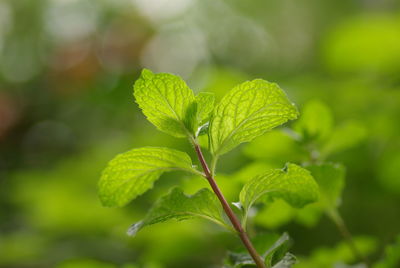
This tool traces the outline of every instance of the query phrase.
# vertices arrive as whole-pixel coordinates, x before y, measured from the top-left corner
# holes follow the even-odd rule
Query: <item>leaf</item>
[[[166,73],[153,74],[150,70],[143,69],[140,78],[135,82],[134,89],[134,94],[136,101],[149,121],[155,125],[159,130],[176,137],[184,137],[193,132],[190,123],[194,122],[191,118],[197,115],[195,97],[192,91],[180,77]]]
[[[197,174],[199,172],[192,168],[192,163],[190,157],[185,153],[173,149],[157,147],[142,147],[118,155],[112,160],[108,164],[102,174],[99,184],[99,196],[104,206],[123,206],[148,190],[152,188],[154,182],[166,171],[181,170]]]
[[[285,258],[289,246],[290,238],[288,234],[287,233],[283,233],[267,251],[262,255],[265,260],[265,262],[269,264],[269,266],[273,266],[272,265],[276,260],[280,261],[276,264],[284,260],[280,260],[282,257]]]
[[[294,128],[297,132],[301,134],[304,140],[313,140],[315,139],[319,140],[323,140],[327,138],[331,134],[332,130],[333,122],[333,117],[330,109],[322,102],[317,100],[313,100],[308,102],[304,107],[301,115],[298,121],[295,122]]]
[[[311,175],[309,171],[295,164],[288,163],[285,168],[285,170],[279,169],[271,170],[255,177],[247,183],[244,186],[240,193],[240,201],[244,209],[246,217],[251,206],[261,198],[266,198],[270,199],[277,198],[282,198],[292,206],[300,208],[307,204],[318,200],[319,193],[318,186]]]
[[[260,79],[245,82],[233,88],[221,101],[215,108],[210,121],[210,127],[209,132],[210,138],[211,150],[214,155],[221,155],[231,150],[238,145],[244,142],[248,142],[277,126],[281,125],[289,120],[296,119],[298,115],[297,109],[288,99],[284,92],[277,84],[268,82]]]
[[[197,114],[195,119],[193,124],[192,122],[194,134],[195,132],[197,137],[208,133],[209,121],[210,114],[212,111],[214,107],[214,103],[215,99],[214,94],[205,92],[201,92],[196,96],[197,110]]]
[[[285,233],[280,236],[274,233],[269,233],[256,236],[253,240],[253,244],[257,251],[257,252],[264,253],[259,255],[264,259],[268,267],[272,267],[273,264],[278,263],[284,259],[287,253],[287,250],[289,246],[290,239],[289,235]],[[231,267],[237,268],[244,267],[256,267],[255,263],[252,258],[246,250],[242,252],[228,252],[228,256],[225,260],[225,263]]]
[[[156,203],[150,210],[144,219],[141,221],[132,225],[128,232],[129,235],[136,235],[137,232],[143,228],[150,225],[167,221],[173,219],[179,221],[194,218],[204,218],[227,228],[230,229],[232,228],[224,222],[222,208],[215,195],[209,190],[205,188],[190,196],[184,194],[180,188],[173,188],[167,195],[159,199]]]
[[[286,253],[284,257],[276,264],[271,268],[289,268],[293,266],[293,265],[297,263],[297,259],[296,258],[293,254],[289,253]]]
[[[201,125],[202,124],[208,121],[210,114],[212,111],[214,107],[215,97],[213,93],[204,92],[200,92],[196,97],[197,107],[198,105],[197,113],[198,121]]]
[[[366,138],[366,128],[359,123],[354,121],[350,121],[339,127],[335,129],[330,137],[321,149],[321,153],[325,156],[347,149],[356,145]]]
[[[319,186],[320,192],[320,198],[318,203],[325,209],[337,208],[340,204],[342,191],[343,191],[345,180],[345,169],[343,165],[331,163],[324,163],[320,164],[310,165],[306,167],[311,173]]]

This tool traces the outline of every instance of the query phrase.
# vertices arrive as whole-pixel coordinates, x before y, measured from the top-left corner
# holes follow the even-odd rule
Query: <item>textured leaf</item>
[[[210,130],[209,130],[211,149],[214,155],[220,155],[226,153],[241,143],[250,141],[263,134],[267,131],[288,121],[297,118],[298,112],[296,108],[288,99],[286,95],[283,91],[277,84],[268,82],[260,79],[245,82],[233,88],[221,101],[215,108],[210,121]]]
[[[99,196],[104,206],[123,206],[141,194],[152,188],[153,184],[161,175],[164,171],[181,170],[196,173],[197,171],[192,168],[192,163],[190,158],[186,153],[167,148],[153,147],[143,147],[126,152],[118,155],[108,163],[108,165],[103,172],[99,184]]]
[[[192,133],[192,126],[186,124],[194,121],[190,118],[196,115],[196,109],[195,97],[192,91],[180,77],[166,73],[153,74],[150,70],[144,69],[139,79],[135,82],[134,89],[134,94],[136,101],[149,121],[155,125],[159,130],[176,137],[186,137],[188,133]]]
[[[317,100],[314,100],[307,103],[302,111],[300,118],[296,122],[294,126],[295,130],[300,133],[305,140],[312,139],[322,140],[326,138],[331,134],[332,130],[333,122],[333,118],[330,109],[323,103]]]
[[[197,112],[198,122],[201,124],[205,123],[208,119],[214,107],[215,98],[213,93],[204,92],[200,92],[196,97],[197,107],[198,107]]]
[[[173,219],[178,221],[185,220],[197,217],[206,219],[230,229],[230,226],[224,222],[222,208],[215,195],[209,190],[205,188],[190,196],[184,194],[180,188],[173,188],[167,195],[159,199],[151,209],[143,220],[133,225],[128,232],[130,235],[134,235],[143,228],[150,225],[167,221]]]
[[[214,94],[205,92],[200,92],[196,97],[196,107],[197,109],[196,118],[193,118],[192,128],[194,133],[197,135],[195,136],[200,136],[208,133],[209,121],[210,114],[212,111],[214,107],[214,103],[215,99]]]
[[[322,164],[318,164],[305,167],[312,172],[311,173],[319,186],[320,192],[320,198],[318,203],[325,209],[337,208],[340,204],[342,191],[344,187],[345,175],[345,169],[342,165],[338,164],[330,163],[326,163]]]
[[[307,204],[318,200],[319,192],[318,186],[311,175],[309,171],[297,165],[288,163],[286,167],[286,170],[276,169],[257,176],[250,180],[243,188],[240,193],[240,201],[246,213],[253,204],[261,198],[282,198],[291,205],[295,207],[302,207]]]

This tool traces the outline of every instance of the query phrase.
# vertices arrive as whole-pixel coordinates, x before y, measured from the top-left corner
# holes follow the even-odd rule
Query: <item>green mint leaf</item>
[[[280,260],[281,261],[285,256],[289,247],[290,239],[289,235],[287,233],[283,233],[268,249],[262,255],[262,256],[265,260],[265,262],[269,264],[269,267],[271,267],[273,263],[274,263]]]
[[[277,84],[268,82],[260,79],[257,79],[252,81],[248,81],[238,85],[231,90],[221,101],[215,108],[211,118],[209,131],[211,148],[213,155],[221,155],[229,151],[238,145],[244,142],[248,142],[270,130],[290,120],[297,118],[298,112],[295,106],[289,100],[284,92]]]
[[[212,111],[214,107],[215,97],[213,93],[204,92],[200,92],[196,97],[196,101],[198,106],[197,115],[198,120],[199,124],[203,124],[208,121],[210,114]]]
[[[284,257],[276,264],[271,268],[290,268],[297,263],[297,259],[294,255],[290,253],[286,253]]]
[[[321,154],[325,156],[345,150],[354,146],[358,144],[365,139],[367,134],[364,126],[359,123],[355,121],[350,121],[338,127],[334,130],[332,134],[321,149]]]
[[[345,167],[339,164],[329,163],[320,164],[310,165],[306,167],[311,173],[315,180],[319,186],[320,192],[320,198],[318,202],[322,207],[323,209],[328,210],[337,208],[340,204],[342,191],[343,191],[345,180]]]
[[[319,196],[319,191],[317,183],[314,180],[309,171],[295,164],[287,163],[285,170],[279,169],[271,170],[255,177],[245,184],[240,193],[240,201],[247,217],[247,213],[251,206],[262,198],[263,200],[267,199],[281,198],[294,207],[300,208],[309,203],[317,201]]]
[[[150,210],[143,220],[134,224],[128,231],[128,235],[136,235],[137,232],[143,228],[150,225],[167,221],[173,219],[179,221],[194,218],[204,218],[227,228],[230,229],[232,228],[224,222],[222,208],[214,194],[209,190],[205,188],[190,196],[184,194],[180,188],[173,188],[167,195],[159,199]]]
[[[148,190],[152,188],[154,182],[166,171],[181,170],[193,173],[199,173],[192,166],[192,162],[190,158],[186,153],[167,148],[153,147],[143,147],[126,152],[118,155],[112,160],[108,164],[102,174],[99,184],[99,196],[104,206],[123,206]]]
[[[267,267],[271,267],[275,264],[281,263],[285,260],[285,256],[288,254],[287,251],[290,245],[290,239],[289,234],[285,233],[280,236],[274,233],[264,233],[266,234],[258,235],[252,239],[253,244],[257,251],[258,252],[262,253],[261,256],[265,261]],[[239,268],[242,267],[256,267],[255,263],[249,253],[244,251],[242,252],[228,252],[228,256],[225,260],[225,264],[229,267]]]
[[[294,125],[294,130],[302,135],[303,140],[323,140],[327,138],[331,134],[333,125],[333,117],[330,109],[323,102],[315,100],[308,102],[303,109],[300,117]]]
[[[155,125],[159,130],[176,137],[185,137],[189,134],[193,134],[192,126],[190,125],[193,121],[192,117],[196,117],[197,113],[196,110],[195,97],[192,91],[180,77],[166,73],[153,74],[150,70],[144,69],[139,79],[135,82],[134,89],[134,94],[136,101],[149,121]]]

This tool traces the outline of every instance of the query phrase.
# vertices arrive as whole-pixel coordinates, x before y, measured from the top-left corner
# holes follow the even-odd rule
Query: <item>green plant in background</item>
[[[142,221],[134,224],[128,232],[133,235],[146,226],[172,219],[183,220],[198,217],[207,219],[238,235],[249,254],[231,254],[226,267],[241,267],[246,265],[261,267],[289,267],[296,262],[292,254],[279,252],[288,239],[286,233],[276,241],[255,237],[253,241],[261,239],[264,248],[262,254],[251,241],[246,230],[247,219],[254,204],[267,202],[274,199],[282,199],[292,206],[299,208],[318,200],[319,194],[318,186],[308,170],[290,162],[282,169],[269,170],[250,179],[246,182],[239,195],[240,202],[235,203],[241,213],[240,217],[236,215],[217,184],[215,177],[218,159],[242,143],[251,141],[255,138],[286,122],[297,118],[298,111],[278,85],[259,79],[245,82],[236,86],[214,107],[214,96],[209,93],[200,93],[196,96],[180,77],[164,73],[155,74],[145,69],[134,85],[134,95],[137,102],[149,121],[161,131],[179,138],[187,138],[193,147],[201,167],[203,171],[198,170],[188,154],[171,148],[148,147],[138,148],[116,156],[104,170],[99,183],[99,194],[103,205],[112,207],[125,205],[153,187],[154,182],[165,172],[178,170],[187,172],[206,179],[210,185],[212,190],[205,188],[190,196],[183,193],[180,188],[175,188],[156,202]],[[205,160],[199,140],[200,135],[207,135],[210,154],[210,161]]]
[[[333,121],[333,117],[330,110],[326,105],[319,101],[314,100],[307,103],[303,110],[303,116],[294,126],[295,135],[293,135],[299,144],[307,152],[306,165],[307,169],[311,171],[320,188],[321,198],[315,205],[317,209],[325,213],[335,224],[348,245],[353,254],[355,259],[367,262],[354,241],[345,223],[338,210],[345,181],[345,167],[338,163],[327,162],[325,159],[332,154],[345,149],[357,143],[365,137],[365,129],[356,122],[349,122],[334,129]]]

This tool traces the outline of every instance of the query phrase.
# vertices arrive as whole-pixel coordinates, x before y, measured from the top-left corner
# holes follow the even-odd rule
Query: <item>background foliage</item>
[[[207,184],[176,173],[169,173],[156,183],[157,187],[122,209],[102,208],[97,195],[96,185],[102,169],[115,154],[144,145],[170,147],[189,152],[191,148],[185,140],[176,139],[156,131],[146,120],[133,102],[132,87],[142,68],[180,74],[194,90],[215,92],[217,102],[233,86],[248,79],[261,78],[278,83],[299,106],[302,116],[289,127],[314,141],[308,148],[292,140],[290,130],[282,129],[270,132],[255,141],[225,155],[220,162],[222,175],[217,178],[228,199],[233,202],[249,174],[255,175],[269,168],[281,168],[285,162],[304,163],[310,159],[308,152],[317,151],[323,160],[343,163],[346,168],[345,183],[340,210],[361,249],[374,261],[380,261],[377,267],[395,267],[400,255],[398,238],[400,219],[400,137],[400,2],[395,0],[325,1],[270,0],[236,1],[184,0],[175,1],[153,0],[88,1],[36,0],[1,0],[0,5],[0,267],[141,267],[152,268],[175,267],[216,267],[224,256],[226,248],[235,249],[238,241],[217,227],[200,220],[179,223],[173,222],[146,228],[134,238],[126,237],[126,231],[131,224],[142,218],[157,197],[168,193],[172,185],[181,184],[187,193],[192,194]],[[330,267],[339,262],[352,263],[352,257],[333,224],[313,206],[300,210],[291,209],[284,201],[276,201],[262,209],[253,226],[272,238],[272,233],[287,230],[294,241],[291,251],[299,257],[303,267]]]

